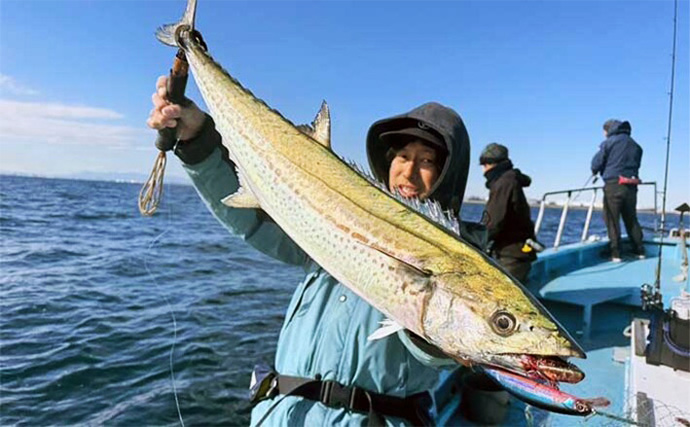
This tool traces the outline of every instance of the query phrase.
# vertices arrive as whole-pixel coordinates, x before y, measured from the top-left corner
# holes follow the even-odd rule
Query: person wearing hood
[[[486,225],[491,249],[490,254],[510,273],[522,283],[526,280],[531,268],[531,264],[536,258],[535,248],[526,243],[536,240],[534,232],[534,225],[530,216],[530,208],[525,196],[523,189],[531,184],[531,178],[514,167],[509,157],[508,148],[495,142],[487,145],[481,153],[479,162],[483,169],[486,180],[486,186],[489,190],[489,198],[486,204],[482,222]]]
[[[312,259],[264,212],[258,209],[235,209],[221,203],[221,199],[238,188],[238,179],[212,119],[192,103],[184,107],[170,104],[166,98],[166,78],[159,79],[148,124],[151,128],[177,127],[177,134],[181,141],[174,150],[208,208],[227,229],[260,251],[288,264],[302,266],[306,275],[293,294],[279,335],[275,359],[275,369],[264,366],[253,373],[251,425],[428,425],[433,423],[429,416],[430,396],[428,392],[437,382],[440,367],[456,367],[457,363],[409,332],[401,331],[373,341],[367,339],[385,319],[384,315],[334,278]],[[439,201],[444,208],[458,216],[465,189],[469,163],[469,139],[463,121],[454,110],[436,103],[428,103],[401,115],[378,121],[369,130],[365,144],[373,175],[403,197],[430,198]]]
[[[645,257],[642,230],[636,215],[637,193],[637,186],[640,182],[639,175],[643,150],[631,136],[631,126],[629,122],[611,119],[604,122],[603,129],[605,139],[600,145],[600,149],[594,156],[591,163],[592,176],[600,175],[604,182],[604,196],[603,213],[610,242],[611,258],[613,262],[621,262],[620,239],[621,239],[620,222],[621,216],[631,242],[634,255],[641,259]]]

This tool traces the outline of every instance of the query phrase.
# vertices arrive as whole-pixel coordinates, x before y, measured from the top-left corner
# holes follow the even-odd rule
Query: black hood
[[[458,216],[464,195],[469,168],[470,150],[469,136],[461,117],[453,110],[435,102],[431,102],[422,105],[406,113],[375,122],[368,131],[366,146],[370,168],[375,177],[388,185],[390,162],[385,158],[390,146],[378,139],[382,133],[417,126],[420,122],[438,132],[443,138],[447,147],[448,154],[438,179],[433,187],[429,198],[435,200],[441,204],[444,209],[451,210]]]
[[[624,134],[631,135],[631,126],[629,122],[625,121],[611,120],[610,123],[609,128],[607,131],[607,136],[612,136],[618,134]]]
[[[531,184],[531,177],[522,173],[519,169],[514,169],[518,183],[523,187],[529,187]]]
[[[522,173],[519,169],[515,168],[509,159],[498,163],[491,169],[484,173],[486,180],[486,188],[491,188],[494,182],[496,182],[499,178],[506,177],[510,180],[514,180],[522,187],[527,187],[531,185],[531,177]]]

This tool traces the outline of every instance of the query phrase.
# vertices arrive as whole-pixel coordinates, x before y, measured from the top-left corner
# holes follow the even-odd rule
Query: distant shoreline
[[[0,172],[0,176],[47,179],[73,180],[82,181],[105,182],[142,185],[147,179],[139,176],[133,177],[123,176],[119,177],[77,176],[46,176],[34,174],[27,174],[7,172]],[[166,177],[165,185],[176,185],[193,186],[185,177],[174,176]],[[474,205],[485,205],[487,201],[476,196],[470,196],[462,203]],[[546,205],[546,209],[562,209],[563,205],[552,202]],[[569,210],[587,210],[589,206],[579,205],[569,205]],[[540,208],[540,201],[536,200],[528,200],[529,206],[533,208]],[[643,213],[654,213],[654,208],[638,208],[637,211]],[[595,206],[593,210],[600,211],[604,209],[600,206]],[[666,214],[677,214],[674,210],[669,210]]]
[[[120,177],[116,176],[81,175],[67,176],[49,176],[36,174],[22,173],[0,172],[0,176],[45,179],[68,180],[118,183],[143,185],[148,180],[148,176],[132,176],[124,175]],[[186,177],[174,176],[165,175],[165,184],[180,185],[193,185]]]
[[[469,196],[471,197],[463,202],[464,204],[481,205],[485,205],[487,201],[475,197]],[[588,210],[589,206],[577,204],[578,205],[573,205],[569,205],[569,210]],[[564,205],[555,203],[547,203],[546,208],[549,209],[562,209]],[[529,200],[528,203],[530,207],[535,208],[539,208],[541,203],[540,201],[534,200]],[[638,208],[636,212],[649,213],[654,213],[654,209],[645,207],[646,208]],[[595,205],[593,211],[603,211],[603,207]],[[669,213],[676,213],[674,212],[666,212]]]

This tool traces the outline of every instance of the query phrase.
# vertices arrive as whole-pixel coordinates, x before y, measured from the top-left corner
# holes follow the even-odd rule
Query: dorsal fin
[[[298,129],[318,142],[327,148],[331,148],[330,139],[331,134],[330,113],[326,100],[323,100],[319,112],[317,113],[313,122],[309,125],[305,124],[297,126]]]
[[[370,172],[365,170],[355,162],[341,157],[341,159],[345,162],[359,175],[365,179],[374,186],[412,209],[416,212],[422,215],[453,235],[459,238],[463,238],[461,234],[461,229],[463,226],[457,217],[450,211],[444,211],[443,207],[436,201],[429,199],[421,201],[417,198],[406,198],[402,196],[396,191],[391,192],[384,183],[373,177]]]

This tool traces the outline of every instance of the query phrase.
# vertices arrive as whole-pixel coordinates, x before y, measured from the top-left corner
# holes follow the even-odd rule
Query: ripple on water
[[[76,257],[83,257],[88,254],[80,251],[61,248],[50,247],[50,248],[41,249],[30,251],[24,255],[20,261],[31,263],[48,263],[61,261]]]

